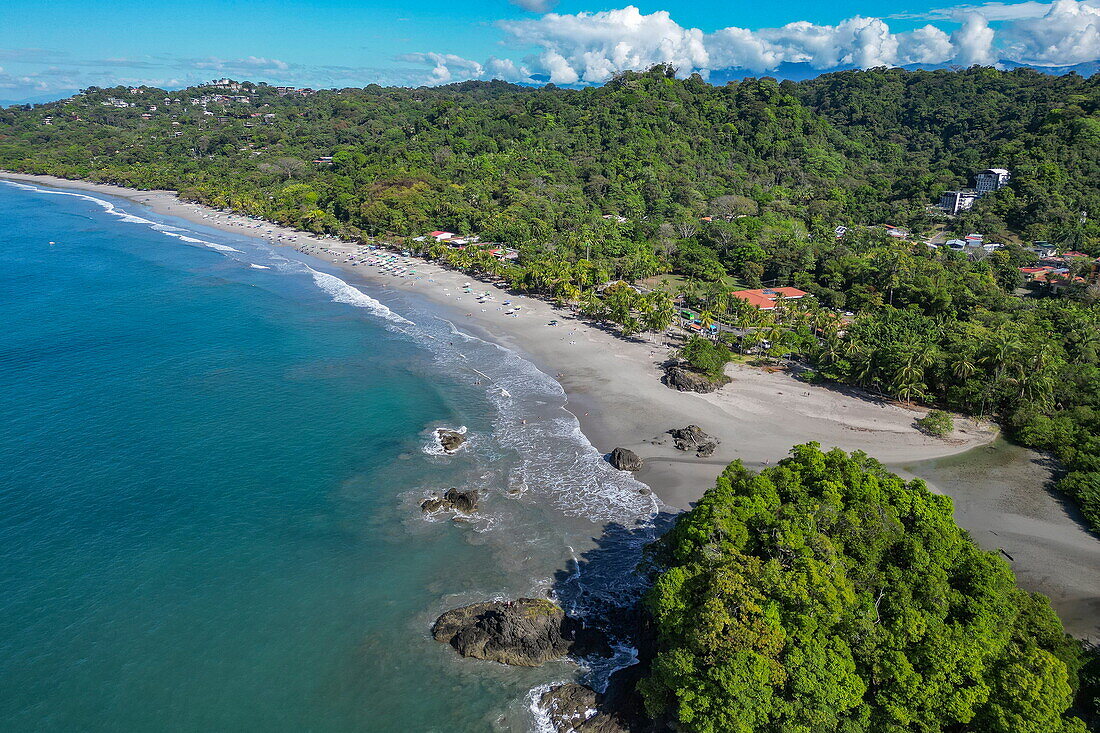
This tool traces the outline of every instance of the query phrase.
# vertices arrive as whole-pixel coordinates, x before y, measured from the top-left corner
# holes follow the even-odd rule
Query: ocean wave
[[[93,202],[101,207],[108,213],[127,223],[134,223],[154,225],[153,221],[129,213],[110,202],[88,194],[42,188],[32,185],[4,179],[4,182],[22,189],[44,194],[69,196],[86,200]]]
[[[333,275],[315,270],[307,265],[304,266],[312,276],[316,285],[331,296],[333,301],[347,304],[366,309],[374,315],[389,321],[400,324],[415,325],[413,322],[395,313],[379,301],[367,295],[338,277]]]
[[[161,233],[167,236],[172,237],[191,244],[198,244],[216,251],[225,252],[242,253],[242,251],[227,245],[221,244],[163,229],[156,229]]]
[[[230,246],[183,234],[189,230],[156,222],[127,212],[109,201],[88,194],[42,188],[36,186],[8,180],[4,182],[17,187],[43,194],[69,196],[90,201],[100,206],[107,213],[126,223],[132,223],[148,225],[151,229],[167,236],[172,237],[191,244],[198,244],[216,251],[228,253],[243,253],[238,249]]]
[[[254,263],[249,263],[250,268],[263,270],[272,269],[268,266]]]
[[[557,733],[557,728],[551,720],[548,709],[540,702],[544,694],[554,687],[572,681],[564,679],[556,682],[539,684],[528,691],[526,698],[528,711],[532,719],[532,733]],[[586,712],[586,720],[598,711],[591,710]],[[576,721],[579,723],[584,721]]]

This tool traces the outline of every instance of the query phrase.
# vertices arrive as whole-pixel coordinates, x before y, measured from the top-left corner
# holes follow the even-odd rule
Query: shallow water
[[[1047,595],[1069,632],[1080,638],[1100,639],[1100,537],[1090,532],[1073,503],[1053,489],[1057,466],[1043,454],[998,439],[992,444],[950,457],[890,467],[904,474],[924,479],[931,487],[953,498],[956,520],[982,548],[1001,554],[1011,565],[1022,588]]]
[[[323,264],[256,240],[153,215],[123,201],[0,183],[0,323],[0,563],[0,716],[7,730],[528,730],[538,725],[528,708],[528,689],[582,673],[567,662],[527,671],[461,659],[429,637],[430,622],[445,608],[491,597],[552,594],[572,610],[598,609],[638,588],[631,571],[656,506],[632,478],[611,470],[582,436],[557,383],[508,351],[468,337],[393,293],[349,286]],[[416,504],[428,491],[451,486],[477,487],[485,494],[483,512],[469,523],[424,520]],[[470,440],[455,456],[434,455],[431,431],[439,425],[466,426]],[[629,655],[592,672],[597,678]]]

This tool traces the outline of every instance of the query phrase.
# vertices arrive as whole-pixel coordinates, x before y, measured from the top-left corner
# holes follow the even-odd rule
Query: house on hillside
[[[996,191],[1005,186],[1011,178],[1011,174],[1008,170],[1001,168],[992,168],[977,172],[975,175],[975,190],[979,196]]]
[[[731,292],[732,296],[747,302],[761,310],[772,310],[779,305],[780,300],[795,300],[810,296],[810,294],[793,287],[778,287],[765,289],[750,289]]]
[[[939,205],[946,213],[953,216],[963,211],[971,209],[975,200],[978,198],[979,194],[975,191],[963,189],[959,190],[946,191],[942,194]]]

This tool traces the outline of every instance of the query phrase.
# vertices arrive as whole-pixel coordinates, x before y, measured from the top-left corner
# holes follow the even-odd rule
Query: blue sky
[[[764,74],[786,63],[806,64],[814,69],[879,65],[1018,62],[1049,66],[1070,65],[1100,59],[1100,0],[1026,1],[953,6],[926,0],[917,6],[905,0],[859,0],[764,2],[645,2],[600,4],[571,0],[484,0],[480,2],[365,0],[184,1],[6,0],[0,8],[0,100],[43,98],[91,85],[140,84],[180,86],[220,76],[318,87],[380,84],[438,84],[470,78],[502,78],[514,81],[551,80],[565,84],[599,83],[617,71],[665,62],[707,75],[732,67]]]

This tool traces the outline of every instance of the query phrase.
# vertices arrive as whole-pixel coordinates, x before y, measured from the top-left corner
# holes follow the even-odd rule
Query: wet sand
[[[934,460],[889,466],[901,475],[923,478],[932,489],[953,497],[956,519],[982,548],[1001,554],[1011,565],[1021,586],[1048,596],[1068,631],[1075,636],[1100,641],[1100,538],[1088,530],[1075,506],[1053,488],[1057,468],[1050,458],[999,439],[991,445],[974,449],[964,454]]]

